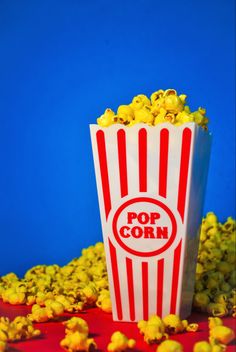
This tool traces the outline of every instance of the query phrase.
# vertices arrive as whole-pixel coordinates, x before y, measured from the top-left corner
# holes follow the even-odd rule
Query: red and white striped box
[[[194,123],[188,123],[177,127],[166,123],[152,127],[142,124],[127,127],[118,124],[103,128],[97,125],[90,126],[95,169],[102,227],[112,304],[113,319],[117,321],[138,321],[142,319],[147,320],[150,315],[155,314],[164,316],[170,313],[178,314],[183,318],[187,317],[191,311],[198,248],[199,232],[199,227],[201,223],[204,195],[207,178],[211,139],[210,134]]]

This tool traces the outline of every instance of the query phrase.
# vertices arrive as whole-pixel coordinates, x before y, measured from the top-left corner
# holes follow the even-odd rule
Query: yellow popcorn
[[[97,120],[98,125],[102,126],[103,127],[107,127],[114,123],[114,120],[115,114],[112,110],[108,108],[108,109],[105,110],[104,114],[100,116]]]
[[[54,315],[52,311],[49,307],[40,307],[40,306],[36,304],[32,306],[32,310],[31,314],[28,314],[28,318],[32,321],[37,322],[39,323],[48,321],[49,320],[54,318]]]
[[[60,342],[60,346],[64,349],[69,352],[84,351],[88,351],[95,350],[97,347],[95,342],[93,338],[88,338],[86,334],[80,333],[77,330],[76,332],[66,335],[66,337]]]
[[[151,94],[150,101],[151,99],[151,104],[154,105],[159,99],[163,97],[164,93],[164,90],[159,90]]]
[[[0,352],[4,352],[7,351],[8,347],[7,343],[5,341],[1,341],[0,339]]]
[[[168,340],[164,341],[158,346],[156,351],[159,352],[181,352],[185,351],[183,349],[182,343],[181,345],[179,342],[172,340]]]
[[[177,114],[184,110],[184,105],[181,99],[175,94],[170,94],[172,95],[167,95],[165,96],[164,105],[166,110],[172,113]]]
[[[89,328],[87,323],[84,319],[77,317],[72,317],[72,318],[64,322],[63,321],[63,325],[65,325],[66,329],[66,331],[65,329],[66,334],[70,334],[76,332],[77,332],[88,335],[89,331]]]
[[[21,292],[17,292],[15,288],[16,287],[11,287],[2,292],[2,296],[3,302],[7,302],[13,305],[23,304],[26,302],[26,298],[25,293]]]
[[[120,123],[130,127],[138,123],[145,123],[151,126],[155,126],[161,123],[168,122],[177,126],[189,122],[194,122],[201,126],[203,129],[207,129],[208,118],[205,116],[206,110],[200,107],[197,111],[192,112],[186,102],[187,95],[183,94],[178,95],[175,89],[171,89],[163,90],[161,89],[153,93],[152,92],[150,99],[145,94],[140,94],[134,97],[129,105],[121,105],[118,107],[116,116],[112,109],[107,109],[104,114],[97,119],[98,124],[103,127],[107,127],[115,123]]]
[[[164,326],[165,324],[165,330],[168,332],[166,333],[175,334],[185,331],[185,327],[181,320],[179,316],[173,314],[169,314],[163,318]]]
[[[137,342],[133,339],[128,339],[124,334],[119,331],[117,331],[113,333],[111,337],[111,342],[108,344],[107,349],[108,351],[113,352],[121,352],[126,350],[127,349],[133,349],[136,343]]]
[[[128,124],[134,120],[134,112],[130,105],[120,105],[117,111],[117,122],[125,124]]]
[[[194,122],[194,116],[192,114],[185,111],[182,111],[178,113],[176,117],[176,123],[180,123],[181,124],[190,122]]]
[[[220,345],[212,345],[206,341],[200,341],[194,344],[193,352],[224,352],[225,350],[224,346]]]
[[[152,125],[153,121],[154,118],[152,113],[150,107],[145,105],[140,109],[135,111],[134,113],[135,119],[135,123],[146,123],[150,125]]]
[[[207,312],[212,315],[216,317],[222,317],[228,314],[228,310],[225,305],[226,304],[216,303],[209,303],[207,307]]]
[[[109,290],[105,289],[101,291],[99,296],[98,297],[96,304],[96,305],[104,311],[108,313],[111,313],[112,311],[112,307],[111,303],[110,294]]]
[[[165,326],[162,320],[159,316],[156,315],[152,315],[148,320],[148,321],[143,320],[139,321],[137,325],[141,334],[144,335],[144,339],[148,344],[157,343],[163,340],[168,338],[168,336],[165,332]]]
[[[11,322],[8,318],[2,317],[0,319],[0,341],[9,342],[17,341],[20,340],[25,339],[29,339],[40,335],[41,334],[40,330],[34,328],[32,323],[31,320],[24,316],[18,316],[12,321]]]
[[[135,111],[139,110],[145,106],[147,106],[151,105],[150,101],[147,96],[143,95],[144,94],[140,94],[136,96],[132,99],[132,101],[130,105],[131,108]]]
[[[201,229],[199,250],[198,255],[198,261],[196,273],[195,295],[193,301],[193,306],[200,311],[207,312],[211,315],[221,317],[229,314],[233,315],[234,295],[232,291],[236,286],[236,273],[235,269],[236,249],[236,231],[235,220],[229,217],[225,223],[220,223],[217,217],[213,212],[209,212],[203,220]]]
[[[165,118],[165,117],[167,113],[167,112],[164,108],[160,108],[160,109],[156,116],[154,120],[154,125],[156,125],[162,123],[167,122]]]
[[[208,325],[210,330],[217,326],[222,326],[223,324],[223,322],[221,318],[217,317],[209,317],[208,320]]]
[[[217,344],[222,344],[226,345],[230,343],[235,337],[235,333],[234,332],[231,328],[224,326],[214,326],[210,331],[210,335],[209,340],[212,345]]]

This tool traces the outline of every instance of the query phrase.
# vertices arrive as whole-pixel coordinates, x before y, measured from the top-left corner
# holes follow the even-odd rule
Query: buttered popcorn
[[[230,216],[225,223],[220,223],[214,213],[209,212],[202,222],[200,237],[200,242],[196,272],[195,293],[193,303],[195,309],[205,312],[216,317],[220,317],[228,315],[236,316],[236,272],[235,268],[236,260],[236,222]]]
[[[32,324],[31,320],[24,316],[18,316],[12,321],[10,321],[9,318],[5,317],[0,317],[0,341],[2,341],[6,344],[8,342],[12,342],[21,340],[28,339],[39,336],[41,334],[40,330],[34,328],[33,324]]]
[[[63,323],[65,325],[66,329],[65,331],[66,335],[64,339],[60,341],[60,346],[64,349],[69,352],[84,351],[95,351],[97,348],[97,346],[94,340],[94,339],[89,337],[89,328],[87,323],[84,319],[77,317],[72,317],[72,318],[68,320]]]
[[[45,322],[56,318],[65,312],[74,313],[80,312],[84,309],[95,306],[110,314],[112,309],[109,290],[104,248],[104,244],[100,242],[95,245],[82,250],[82,256],[74,259],[65,266],[53,265],[38,265],[28,270],[22,279],[12,272],[0,278],[0,297],[3,301],[14,305],[17,304],[32,305],[32,311],[28,318],[31,322]],[[196,275],[195,292],[193,303],[195,309],[209,314],[219,319],[223,316],[230,315],[236,318],[236,272],[235,268],[236,258],[236,237],[235,233],[236,225],[235,220],[229,217],[225,223],[220,223],[214,213],[210,212],[202,222]],[[169,315],[163,319],[167,328],[163,329],[163,325],[152,318],[150,326],[144,320],[138,327],[148,343],[165,340],[169,334],[176,333],[180,331],[197,331],[197,325],[191,324],[186,325],[185,321],[181,321],[175,316]],[[150,102],[142,95],[132,101],[135,110],[145,105],[151,106],[152,102],[164,96],[162,91],[151,96]],[[123,108],[121,110],[123,118],[130,118],[125,115]],[[218,319],[210,324],[220,325]],[[129,107],[127,111],[129,116],[133,115]],[[185,97],[181,96],[183,104]]]
[[[140,332],[144,337],[144,341],[148,343],[148,344],[159,343],[165,340],[169,340],[169,334],[172,335],[186,331],[187,332],[196,332],[198,329],[198,324],[195,323],[189,324],[187,320],[181,320],[179,316],[174,314],[169,314],[162,319],[156,315],[151,316],[147,321],[143,320],[138,322],[138,327]]]
[[[111,337],[111,342],[108,344],[107,349],[110,352],[120,352],[132,349],[135,347],[136,341],[133,339],[126,338],[128,337],[127,336],[119,331],[117,331],[113,333]]]
[[[65,312],[76,313],[82,310],[96,305],[106,312],[111,312],[111,306],[110,295],[108,289],[108,283],[104,249],[104,244],[100,242],[95,245],[82,250],[82,256],[74,259],[69,263],[62,267],[55,265],[38,265],[27,271],[23,279],[18,278],[16,274],[10,273],[4,276],[0,277],[0,297],[5,302],[12,304],[21,304],[32,305],[32,311],[29,317],[32,321],[39,322],[44,322],[57,317]]]
[[[107,127],[113,124],[118,123],[125,125],[129,127],[139,123],[145,123],[152,126],[167,122],[177,126],[189,122],[194,122],[202,127],[202,128],[207,129],[208,119],[206,116],[206,110],[200,106],[197,111],[192,112],[186,102],[187,95],[183,94],[178,95],[175,89],[168,89],[166,90],[159,90],[151,94],[150,99],[145,95],[141,94],[135,96],[130,104],[126,105],[120,105],[118,108],[116,113],[110,108],[106,109],[104,113],[97,120],[98,126]]]

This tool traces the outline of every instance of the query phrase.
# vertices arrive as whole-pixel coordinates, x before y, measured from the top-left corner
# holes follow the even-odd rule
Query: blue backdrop
[[[184,1],[136,0],[124,1],[48,0],[32,1],[0,0],[0,165],[1,169],[0,176],[0,276],[12,270],[21,275],[31,266],[41,263],[56,263],[63,264],[79,254],[81,249],[102,239],[95,180],[88,124],[96,121],[96,117],[102,114],[106,107],[116,108],[120,103],[129,103],[133,96],[140,93],[148,94],[160,88],[176,88],[178,92],[187,94],[189,104],[193,109],[204,106],[210,119],[210,129],[213,134],[212,154],[204,212],[214,210],[222,221],[228,216],[235,214],[234,191],[235,182],[234,153],[235,148],[234,85],[234,0],[206,0]]]

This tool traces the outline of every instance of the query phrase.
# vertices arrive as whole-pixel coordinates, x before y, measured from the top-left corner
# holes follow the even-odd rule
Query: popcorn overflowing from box
[[[160,91],[152,93],[151,100],[143,95],[136,96],[130,105],[122,106],[115,115],[110,108],[98,121],[99,125],[90,126],[102,226],[114,320],[131,321],[147,320],[150,315],[155,314],[162,316],[169,314],[178,314],[183,318],[189,315],[191,311],[198,247],[198,233],[201,222],[203,202],[207,177],[211,139],[206,126],[208,121],[205,115],[205,110],[201,108],[195,114],[185,107],[186,95],[178,96],[175,90]]]

